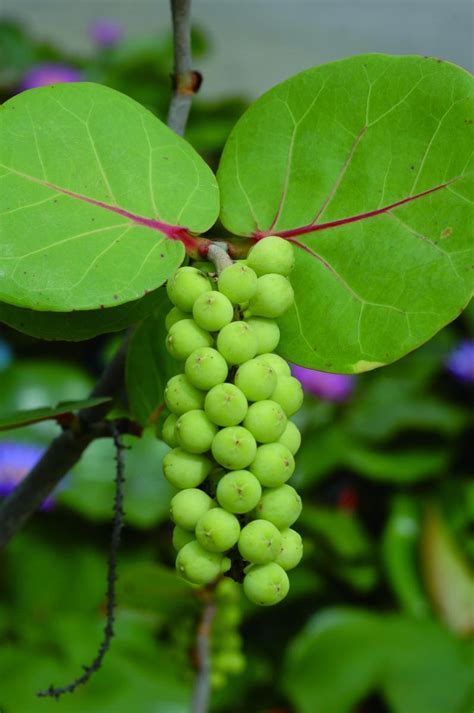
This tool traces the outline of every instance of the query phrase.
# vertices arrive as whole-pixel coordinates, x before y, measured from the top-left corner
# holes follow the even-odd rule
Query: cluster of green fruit
[[[295,468],[294,456],[301,441],[298,429],[288,418],[300,408],[303,398],[302,386],[291,374],[287,361],[273,353],[279,342],[280,332],[276,319],[289,309],[295,299],[288,277],[295,263],[292,245],[279,237],[271,236],[261,240],[252,248],[246,260],[233,263],[223,269],[214,283],[207,274],[193,267],[182,267],[168,280],[167,293],[174,306],[167,316],[167,349],[183,366],[183,370],[168,381],[165,391],[165,401],[170,413],[163,426],[163,439],[173,449],[164,458],[164,475],[180,491],[172,499],[171,516],[175,524],[173,543],[178,551],[176,566],[183,579],[198,585],[209,584],[226,571],[234,578],[240,562],[244,590],[249,600],[262,605],[276,604],[286,596],[290,585],[286,571],[297,565],[302,555],[301,537],[291,527],[301,513],[301,499],[293,487],[287,484]]]
[[[245,669],[246,661],[242,649],[242,638],[239,632],[239,627],[241,620],[241,610],[240,601],[241,597],[240,586],[228,577],[218,581],[215,591],[216,613],[212,622],[210,632],[211,670],[210,683],[213,688],[218,689],[225,686],[229,676],[239,674]]]

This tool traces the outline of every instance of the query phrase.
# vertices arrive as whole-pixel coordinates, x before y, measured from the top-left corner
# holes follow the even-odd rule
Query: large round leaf
[[[182,227],[194,232],[206,231],[215,221],[218,211],[218,192],[214,176],[205,163],[191,147],[138,103],[112,89],[87,82],[39,88],[20,94],[4,104],[0,112],[0,196],[1,238],[0,245],[0,300],[17,306],[49,311],[90,310],[119,305],[137,299],[159,286],[183,259]]]
[[[473,82],[469,74],[457,66],[430,58],[372,55],[355,57],[308,70],[275,87],[254,104],[239,121],[226,144],[218,174],[222,197],[222,222],[234,234],[259,238],[267,234],[281,234],[299,245],[296,270],[291,278],[296,294],[296,306],[281,320],[282,338],[279,351],[290,360],[309,367],[336,372],[360,372],[391,362],[423,343],[461,311],[472,295],[473,239],[472,181],[473,175]]]

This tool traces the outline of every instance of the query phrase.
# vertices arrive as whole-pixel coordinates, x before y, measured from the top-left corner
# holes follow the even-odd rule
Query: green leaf
[[[142,298],[114,308],[72,312],[47,312],[21,308],[0,302],[0,321],[17,330],[36,338],[50,340],[73,341],[87,340],[101,334],[119,331],[139,321],[148,315],[162,299],[163,291],[159,288]]]
[[[159,307],[138,326],[130,342],[127,356],[126,371],[126,385],[130,408],[133,418],[143,426],[149,425],[155,422],[164,404],[164,390],[167,380],[178,371],[178,364],[170,355],[165,347],[166,328],[164,322],[167,312],[172,308],[168,300],[163,300]]]
[[[274,233],[298,242],[296,269],[290,278],[296,293],[296,305],[281,320],[282,338],[279,349],[284,357],[303,366],[335,372],[361,372],[392,362],[420,345],[458,315],[472,295],[472,182],[472,77],[460,67],[431,58],[375,55],[362,55],[310,69],[282,83],[260,98],[240,119],[225,146],[218,174],[222,197],[221,219],[227,229],[238,235],[259,237]]]
[[[379,451],[354,444],[349,447],[344,455],[344,463],[364,477],[385,482],[404,483],[408,484],[440,475],[448,466],[450,455],[448,450],[415,448],[402,451]]]
[[[183,227],[196,234],[208,229],[216,220],[218,209],[218,190],[212,172],[191,146],[133,100],[105,86],[83,83],[74,83],[34,89],[17,95],[3,105],[0,114],[0,161],[2,236],[0,251],[0,300],[17,306],[48,311],[94,310],[134,301],[161,285],[184,258]]]
[[[438,510],[432,507],[427,510],[423,524],[422,539],[422,568],[427,589],[432,600],[441,617],[452,630],[462,635],[474,634],[474,572],[467,562]]]
[[[356,705],[372,692],[381,691],[392,713],[420,713],[425,710],[434,713],[469,713],[468,699],[472,694],[474,679],[472,672],[472,647],[456,639],[436,622],[412,619],[398,615],[380,616],[361,610],[335,609],[324,611],[311,619],[289,648],[284,670],[284,686],[298,713],[351,713]]]
[[[72,414],[84,408],[91,408],[112,400],[108,397],[103,397],[99,398],[93,398],[80,401],[61,402],[54,407],[48,407],[32,409],[27,411],[15,411],[0,416],[0,432],[14,429],[47,420],[58,420],[58,417]]]
[[[176,572],[161,565],[149,562],[139,562],[122,567],[118,584],[117,597],[120,606],[146,613],[155,613],[161,616],[176,612],[180,608],[196,606],[198,602],[193,596],[193,589],[176,575]]]

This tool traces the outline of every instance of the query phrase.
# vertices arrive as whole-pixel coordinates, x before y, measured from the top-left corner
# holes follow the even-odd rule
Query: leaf
[[[330,609],[322,612],[311,619],[289,648],[284,667],[284,686],[298,713],[351,713],[356,705],[371,693],[381,691],[392,713],[420,713],[425,710],[434,713],[468,713],[467,698],[471,694],[474,681],[470,659],[472,651],[465,643],[457,640],[436,622],[412,619],[398,615],[381,616],[357,609]]]
[[[166,328],[164,322],[167,312],[172,308],[168,300],[163,300],[154,313],[148,316],[137,328],[131,340],[127,354],[126,373],[126,385],[130,409],[134,419],[144,427],[155,422],[164,404],[164,390],[167,380],[178,371],[178,364],[169,354],[165,347]]]
[[[222,196],[221,220],[227,229],[238,235],[260,238],[268,234],[282,235],[298,245],[296,267],[291,279],[296,295],[296,305],[280,321],[282,335],[279,350],[286,359],[311,368],[348,373],[369,370],[393,361],[419,346],[459,314],[472,295],[472,210],[470,178],[473,174],[472,133],[472,77],[460,67],[430,58],[375,55],[362,55],[311,69],[293,77],[266,93],[241,117],[226,144],[217,176]]]
[[[385,482],[404,483],[408,484],[437,476],[445,470],[449,463],[450,455],[447,450],[414,448],[401,451],[379,451],[354,444],[349,447],[344,455],[344,463],[364,477]]]
[[[61,402],[54,407],[48,407],[32,409],[27,411],[15,411],[0,416],[0,432],[14,429],[47,420],[60,420],[60,417],[70,415],[84,408],[91,408],[112,400],[108,397],[102,397],[98,398],[93,398],[80,401]]]
[[[140,299],[112,308],[86,311],[64,312],[47,312],[21,308],[0,302],[0,321],[17,330],[30,336],[41,339],[68,341],[78,341],[91,339],[98,335],[122,330],[146,317],[155,307],[162,298],[163,291],[158,289]]]
[[[149,562],[138,562],[122,568],[118,585],[117,598],[120,606],[130,608],[142,612],[155,613],[161,616],[176,613],[177,609],[189,608],[197,606],[197,601],[193,596],[193,589],[176,575],[176,572],[161,565]]]
[[[474,634],[474,573],[465,559],[445,523],[439,511],[432,507],[427,510],[423,524],[421,548],[422,558],[422,568],[426,586],[431,599],[442,618],[453,631],[463,635]]]
[[[40,88],[19,94],[4,104],[0,113],[0,161],[2,236],[0,251],[0,300],[20,307],[49,311],[95,310],[136,300],[160,286],[184,258],[183,227],[197,234],[207,229],[215,222],[218,210],[218,191],[213,173],[191,147],[138,103],[112,89],[88,83],[74,83]]]

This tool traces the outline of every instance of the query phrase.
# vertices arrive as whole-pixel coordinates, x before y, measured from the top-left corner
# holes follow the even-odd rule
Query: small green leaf
[[[122,568],[118,585],[117,597],[120,606],[133,609],[142,612],[151,612],[160,615],[168,615],[178,608],[196,606],[197,602],[193,596],[193,589],[177,576],[176,572],[161,565],[149,562],[139,562],[141,563],[130,564]]]
[[[474,162],[472,150],[473,80],[465,70],[437,59],[409,56],[361,55],[317,67],[296,75],[269,91],[243,114],[226,143],[218,173],[222,199],[221,219],[227,229],[238,235],[259,238],[272,233],[285,237],[298,244],[296,268],[291,277],[296,297],[295,306],[280,321],[282,335],[279,350],[287,359],[310,368],[349,373],[370,370],[394,361],[423,343],[460,313],[472,296],[472,227],[473,222],[472,181]]]
[[[0,160],[2,239],[0,247],[0,300],[16,306],[45,311],[95,310],[137,300],[160,286],[184,259],[183,228],[197,234],[210,228],[217,217],[219,200],[215,177],[193,148],[137,102],[107,87],[88,83],[72,83],[35,89],[16,95],[2,106],[0,114]]]
[[[91,408],[111,401],[110,397],[102,397],[98,398],[93,398],[80,401],[59,402],[55,407],[48,407],[32,409],[25,411],[16,411],[0,415],[0,432],[14,429],[47,420],[56,420],[62,416],[70,415],[84,408]]]
[[[178,371],[178,364],[169,354],[165,347],[166,328],[164,322],[167,312],[171,309],[171,305],[167,299],[163,299],[155,312],[147,317],[137,328],[131,340],[128,351],[126,369],[126,383],[130,409],[135,420],[143,426],[149,425],[155,422],[164,404],[164,390],[167,380]]]
[[[404,483],[408,484],[413,482],[438,476],[445,470],[449,463],[450,455],[447,450],[414,448],[409,450],[399,451],[380,451],[359,445],[354,444],[349,447],[344,455],[344,463],[364,477],[387,482]]]

